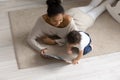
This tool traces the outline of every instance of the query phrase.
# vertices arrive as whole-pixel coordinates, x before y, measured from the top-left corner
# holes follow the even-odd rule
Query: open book
[[[79,50],[79,49],[74,47],[73,49],[72,47],[73,54],[69,54],[67,53],[67,49],[66,45],[62,46],[56,45],[49,45],[42,43],[41,39],[39,37],[37,40],[40,44],[42,46],[45,48],[47,48],[47,52],[43,55],[42,53],[41,55],[48,58],[54,58],[55,59],[64,61],[68,63],[72,63],[72,60],[77,57]],[[60,39],[59,38],[58,36],[54,36],[50,38],[56,39]]]
[[[64,61],[68,63],[72,63],[72,60],[77,57],[78,53],[79,50],[76,48],[72,48],[73,54],[68,54],[67,51],[66,45],[62,46],[54,45],[48,45],[42,44],[42,47],[43,45],[46,49],[47,47],[47,52],[43,55],[44,54],[40,54],[48,58],[54,58],[55,59]]]

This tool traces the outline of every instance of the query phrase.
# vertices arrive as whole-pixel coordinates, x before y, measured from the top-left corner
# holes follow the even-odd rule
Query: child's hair
[[[68,33],[67,38],[67,42],[70,44],[75,44],[80,42],[81,40],[81,36],[79,32],[77,31],[70,31],[72,32]]]
[[[61,4],[61,0],[47,0],[46,3],[48,6],[47,13],[49,17],[51,17],[55,16],[60,13],[64,14],[64,9]]]

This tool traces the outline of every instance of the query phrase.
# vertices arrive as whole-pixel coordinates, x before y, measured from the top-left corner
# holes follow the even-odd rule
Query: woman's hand
[[[56,44],[55,40],[52,39],[46,36],[47,37],[42,37],[43,44],[44,43],[49,45],[53,45]]]
[[[41,49],[40,52],[43,56],[46,52],[47,50],[47,49],[46,47],[45,49]]]

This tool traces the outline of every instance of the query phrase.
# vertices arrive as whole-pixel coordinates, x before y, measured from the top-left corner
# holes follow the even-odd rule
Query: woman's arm
[[[65,39],[63,38],[61,39],[55,39],[55,41],[59,46],[63,46],[65,43]]]
[[[52,39],[47,36],[45,36],[40,39],[44,42],[43,43],[50,45],[52,45],[59,44],[57,45],[61,46],[65,44],[65,39]]]
[[[53,45],[57,44],[55,40],[48,37],[49,36],[45,36],[41,38],[42,42],[49,45]]]
[[[28,36],[27,41],[30,46],[34,49],[39,52],[41,52],[41,49],[45,49],[46,47],[41,46],[39,42],[35,40],[37,39],[37,37],[36,33],[30,33]],[[39,37],[40,37],[40,36],[39,35]]]
[[[44,49],[45,47],[41,45],[40,44],[37,40],[37,38],[39,38],[45,35],[42,31],[43,28],[41,27],[45,25],[41,25],[42,21],[41,23],[41,18],[40,18],[36,21],[35,25],[32,30],[29,34],[27,38],[27,41],[30,46],[34,49],[39,52],[41,52],[41,49]]]

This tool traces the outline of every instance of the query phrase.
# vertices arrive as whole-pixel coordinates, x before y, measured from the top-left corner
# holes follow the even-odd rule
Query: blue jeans
[[[90,40],[89,44],[84,48],[83,56],[84,55],[85,55],[91,51],[92,51],[92,49],[91,45],[90,45],[92,41],[91,42],[91,37]],[[89,34],[88,33],[84,33],[86,34],[90,37]]]
[[[85,55],[91,51],[92,51],[92,48],[90,44],[91,42],[84,48],[83,56],[84,55]]]

